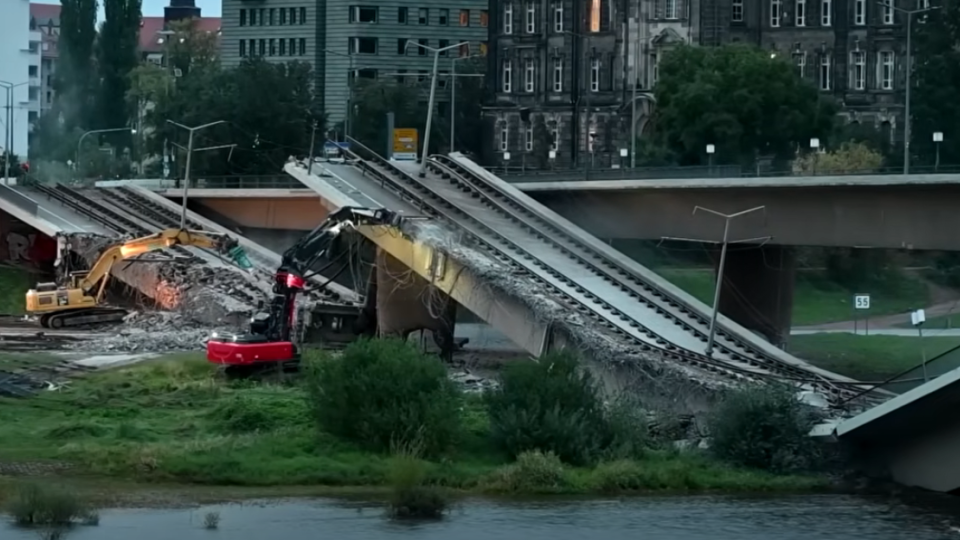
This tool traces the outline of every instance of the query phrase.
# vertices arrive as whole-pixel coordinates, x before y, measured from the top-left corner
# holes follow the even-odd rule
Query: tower
[[[165,14],[164,19],[166,24],[172,21],[193,18],[201,18],[201,9],[195,6],[195,0],[170,0],[170,5],[165,8]]]

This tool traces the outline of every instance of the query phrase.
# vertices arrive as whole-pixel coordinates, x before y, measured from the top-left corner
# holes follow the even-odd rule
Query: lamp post
[[[125,127],[123,128],[115,128],[95,130],[88,131],[82,134],[78,141],[75,161],[78,174],[80,171],[80,157],[82,144],[86,137],[92,134],[98,134],[115,132],[128,131],[132,134],[137,134],[137,128]]]
[[[940,157],[940,145],[943,140],[943,133],[938,131],[933,133],[933,141],[935,144],[935,172],[938,172]]]
[[[460,61],[478,57],[477,54],[460,57],[451,58],[451,96],[450,113],[451,117],[450,122],[450,152],[453,152],[455,148],[456,102],[456,88],[457,84],[456,63]]]
[[[217,121],[194,127],[186,126],[168,119],[168,123],[186,130],[189,132],[184,183],[183,200],[180,228],[185,230],[186,226],[186,218],[188,198],[188,193],[190,182],[190,177],[194,139],[194,135],[197,131],[217,125],[225,123],[227,121]],[[222,148],[220,147],[212,147],[207,149]],[[234,145],[226,145],[225,147]]]
[[[810,149],[814,152],[814,159],[813,176],[817,176],[817,171],[819,156],[819,152],[820,142],[818,138],[811,138],[809,144]]]
[[[428,51],[432,51],[434,55],[432,72],[425,132],[420,168],[418,175],[421,179],[426,176],[426,168],[428,151],[435,97],[438,69],[439,57],[441,53],[460,47],[468,42],[462,42],[445,47],[439,48],[430,47],[411,40],[407,40],[404,51],[412,45]]]
[[[5,152],[4,163],[4,183],[9,183],[9,178],[10,158],[13,154],[14,140],[13,117],[14,99],[14,89],[29,83],[29,81],[14,84],[7,81],[0,81],[0,86],[6,90],[5,98],[5,115],[4,119],[5,127],[5,134],[4,148]]]
[[[327,49],[320,49],[324,54],[328,54],[348,58],[348,81],[347,113],[344,120],[344,135],[348,137],[352,137],[352,119],[354,80],[356,76],[354,72],[354,54],[343,53]]]
[[[715,144],[706,144],[706,152],[708,156],[708,166],[709,172],[712,177],[713,174],[713,163],[715,151]]]
[[[940,7],[934,6],[921,9],[909,10],[898,7],[894,5],[893,0],[885,0],[878,3],[886,8],[894,10],[905,14],[907,20],[906,29],[906,50],[905,105],[904,128],[904,159],[903,174],[908,176],[909,172],[910,160],[909,148],[911,120],[911,84],[912,62],[912,23],[913,15],[931,11]]]

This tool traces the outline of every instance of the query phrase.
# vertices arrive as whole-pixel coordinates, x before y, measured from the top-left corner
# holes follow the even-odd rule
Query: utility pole
[[[318,124],[315,120],[312,127],[312,132],[310,145],[310,149],[307,168],[308,176],[312,174],[312,168],[314,160],[315,150],[315,137]]]
[[[941,6],[933,6],[921,9],[909,10],[895,6],[893,0],[886,0],[878,2],[886,8],[903,13],[906,17],[906,51],[905,102],[904,133],[904,142],[903,147],[904,157],[903,174],[908,176],[910,164],[910,153],[909,148],[911,133],[911,91],[912,55],[912,23],[913,15],[931,11],[939,8]]]
[[[637,121],[637,109],[636,111],[637,99],[638,81],[640,61],[640,31],[642,3],[638,0],[636,6],[636,20],[635,41],[633,49],[634,53],[633,70],[633,83],[631,103],[631,148],[630,165],[631,169],[636,169]]]
[[[435,94],[437,82],[439,58],[440,54],[449,50],[458,49],[469,42],[462,42],[442,48],[435,48],[427,46],[411,40],[407,40],[404,51],[411,46],[415,46],[433,52],[434,57],[428,104],[428,108],[421,161],[418,176],[423,179],[426,175],[426,169],[429,146],[431,127],[435,102]]]
[[[167,122],[173,125],[186,130],[189,132],[188,144],[186,148],[187,153],[184,177],[184,186],[180,229],[186,229],[186,220],[192,160],[192,155],[194,152],[194,136],[196,132],[213,126],[226,123],[226,121],[218,121],[194,127],[186,126],[168,119]],[[231,144],[197,149],[195,151],[204,151],[235,147],[237,145]]]

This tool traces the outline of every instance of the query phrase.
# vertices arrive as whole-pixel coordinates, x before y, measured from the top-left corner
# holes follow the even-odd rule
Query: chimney
[[[170,5],[165,8],[165,15],[164,17],[165,23],[186,19],[201,17],[201,9],[195,6],[195,0],[170,0]]]

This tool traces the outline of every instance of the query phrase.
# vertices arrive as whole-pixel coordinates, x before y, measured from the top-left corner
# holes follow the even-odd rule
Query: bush
[[[313,413],[321,428],[332,434],[355,442],[369,449],[380,451],[390,450],[395,444],[418,444],[425,456],[434,456],[449,448],[461,434],[460,393],[454,383],[448,378],[445,366],[436,358],[422,354],[413,346],[398,340],[361,340],[351,344],[338,356],[308,354],[304,381]]]
[[[708,428],[712,437],[711,450],[717,457],[734,464],[781,473],[790,471],[807,470],[817,465],[822,457],[819,446],[808,434],[818,419],[813,409],[802,403],[796,398],[794,389],[787,387],[761,387],[734,391],[727,395],[708,420]]]
[[[405,450],[397,452],[390,461],[388,474],[391,487],[388,510],[391,517],[399,519],[436,519],[442,517],[448,506],[448,500],[437,487],[425,485],[426,473],[426,465],[419,457],[419,450],[414,451],[416,442]]]
[[[571,353],[563,352],[547,355],[536,362],[519,362],[507,365],[502,374],[500,387],[484,396],[490,417],[492,438],[497,445],[512,456],[518,456],[526,451],[539,450],[556,454],[562,461],[576,465],[589,464],[609,452],[632,454],[637,448],[637,443],[642,439],[643,423],[626,409],[605,407],[593,378],[589,372],[580,368],[580,363]]]
[[[487,483],[488,489],[501,492],[530,494],[539,493],[551,493],[560,491],[568,484],[562,462],[556,455],[550,452],[544,453],[538,450],[520,453],[515,463],[502,467],[493,473]]]
[[[51,489],[35,484],[24,484],[17,488],[7,507],[7,511],[13,518],[16,524],[22,526],[47,526],[60,527],[67,526],[80,522],[91,523],[97,520],[97,516],[94,510],[77,496],[66,491]]]

